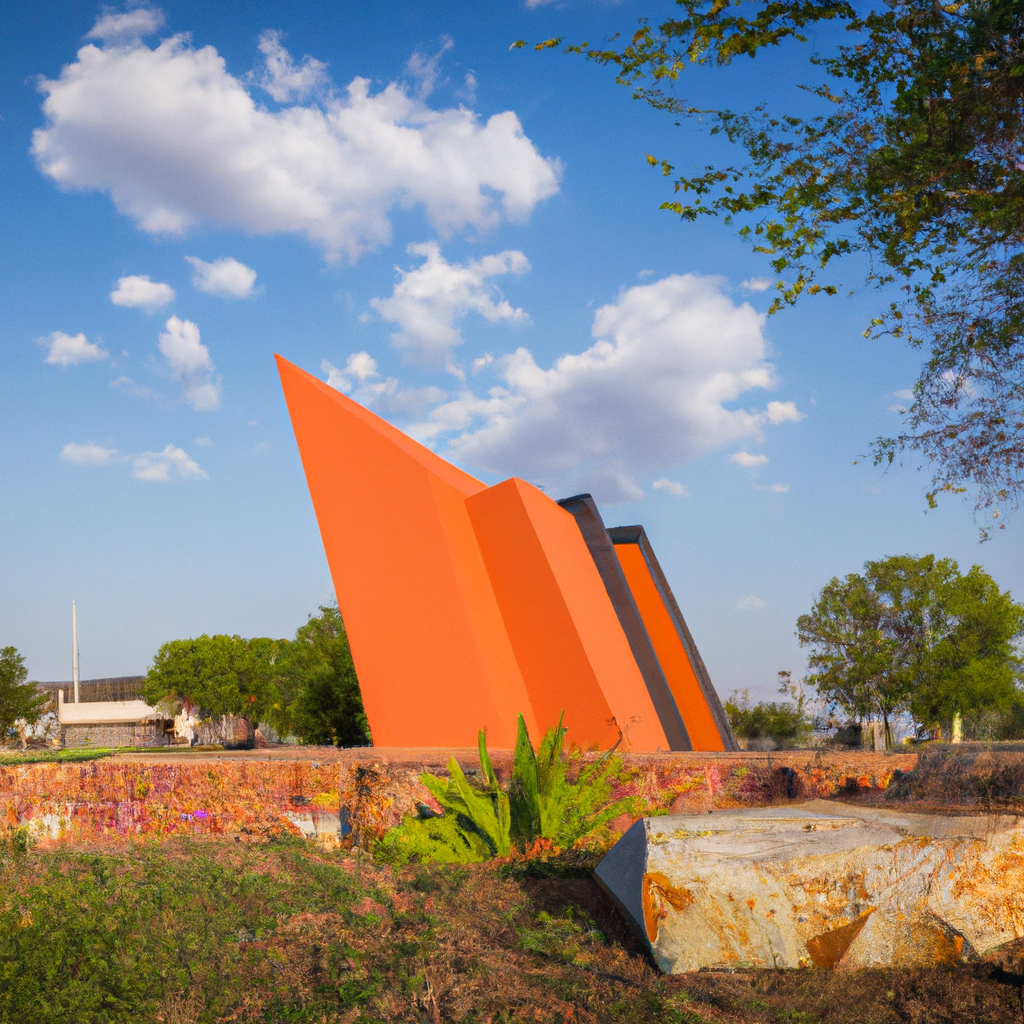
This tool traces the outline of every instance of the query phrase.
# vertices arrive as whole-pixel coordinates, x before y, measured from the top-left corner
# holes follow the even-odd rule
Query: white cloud
[[[209,294],[232,298],[243,298],[252,296],[257,272],[231,257],[220,258],[212,262],[206,262],[197,257],[186,256],[185,260],[192,265],[193,271],[191,279],[193,286],[199,290]]]
[[[169,443],[162,452],[145,452],[134,459],[133,474],[137,480],[164,482],[174,478],[180,479],[199,478],[207,479],[207,475],[195,461],[191,459],[184,450]]]
[[[904,413],[915,401],[915,396],[913,390],[909,389],[901,389],[891,393],[889,397],[897,400],[894,403],[889,405],[889,411]]]
[[[110,382],[108,386],[117,390],[122,390],[136,397],[146,399],[153,397],[153,393],[151,389],[139,384],[131,378],[127,376],[121,376]]]
[[[140,7],[133,10],[121,13],[108,11],[98,18],[93,28],[86,34],[86,38],[97,39],[110,43],[123,45],[136,42],[143,37],[153,34],[163,26],[165,20],[163,12],[158,9]]]
[[[805,417],[797,409],[794,402],[790,401],[786,402],[770,401],[767,405],[767,417],[770,423],[777,425],[786,422],[799,422]]]
[[[473,105],[476,101],[476,91],[478,83],[475,74],[468,72],[464,77],[464,82],[463,86],[455,92],[456,97],[462,100],[469,105]]]
[[[761,292],[767,290],[773,283],[773,278],[761,276],[747,279],[741,282],[741,287],[752,292]]]
[[[57,79],[40,82],[46,126],[34,132],[32,150],[40,170],[62,187],[103,191],[146,232],[176,236],[203,222],[234,226],[255,234],[300,233],[325,250],[328,258],[356,257],[390,240],[390,210],[420,206],[437,231],[447,234],[469,228],[483,231],[505,220],[525,221],[537,204],[558,191],[560,163],[541,156],[525,134],[514,111],[501,112],[483,121],[468,107],[434,109],[397,82],[372,95],[368,78],[355,78],[343,92],[327,90],[319,101],[272,111],[256,103],[243,81],[226,72],[225,61],[212,46],[193,48],[187,35],[176,35],[153,48],[138,41],[83,46]],[[323,66],[306,61],[297,68],[280,46],[280,37],[264,36],[264,86],[283,96],[306,90],[323,76]]]
[[[176,296],[175,290],[165,283],[154,282],[146,275],[132,275],[119,278],[116,289],[110,295],[111,301],[116,305],[133,308],[141,308],[150,313],[174,300]]]
[[[379,376],[376,362],[367,352],[363,351],[349,356],[344,369],[339,369],[325,359],[321,362],[321,372],[328,373],[327,384],[346,394],[350,393],[355,382],[364,382]]]
[[[376,407],[379,412],[400,415],[421,415],[425,409],[445,400],[448,396],[444,391],[435,387],[402,388],[397,378],[380,379],[375,360],[365,351],[349,355],[344,368],[335,367],[331,362],[325,359],[321,362],[321,372],[327,374],[326,383],[368,407]]]
[[[405,68],[406,74],[418,83],[418,91],[421,99],[426,99],[433,91],[438,81],[440,61],[445,52],[453,48],[454,43],[448,35],[442,35],[439,49],[433,55],[428,55],[418,50],[414,52],[407,62]],[[476,82],[472,75],[467,75],[467,86],[472,78],[472,86],[475,91]]]
[[[764,607],[764,602],[756,596],[750,595],[739,600],[736,605],[736,608],[742,610],[755,610]]]
[[[689,493],[688,489],[684,484],[662,477],[653,483],[652,487],[658,490],[662,490],[671,495],[677,497],[688,497]]]
[[[728,459],[744,468],[751,468],[766,464],[769,460],[767,456],[750,454],[744,450],[741,450],[732,454]]]
[[[750,389],[771,387],[773,374],[762,333],[763,317],[746,304],[737,306],[722,291],[722,279],[681,274],[629,289],[596,313],[591,335],[599,340],[584,352],[563,356],[545,371],[525,347],[493,364],[503,384],[482,397],[465,390],[409,430],[428,443],[448,440],[447,453],[462,463],[502,475],[513,475],[544,483],[550,491],[590,490],[600,502],[632,501],[643,495],[634,476],[689,460],[744,437],[760,437],[766,414],[727,407]]]
[[[295,65],[294,60],[283,45],[284,33],[267,29],[260,35],[259,48],[265,59],[265,65],[260,74],[250,77],[276,101],[282,103],[305,99],[312,94],[328,88],[330,83],[326,64],[307,55],[300,65]]]
[[[781,483],[774,483],[768,486],[768,490],[775,493],[784,493],[788,491],[790,486],[789,484]]]
[[[87,442],[81,444],[72,442],[65,445],[61,450],[60,457],[63,461],[73,464],[95,466],[109,465],[124,460],[118,450],[100,446],[92,442]]]
[[[196,438],[194,443],[201,447],[212,447],[213,443],[209,437],[204,435]]]
[[[88,342],[85,333],[79,333],[72,336],[60,331],[54,331],[50,335],[37,339],[37,343],[48,350],[46,361],[47,364],[65,367],[86,362],[107,360],[109,353],[93,343]]]
[[[183,382],[183,398],[197,410],[213,410],[219,407],[220,384],[211,377],[215,369],[206,346],[201,344],[199,328],[195,323],[173,316],[168,319],[165,332],[160,334],[158,348],[165,359],[173,378]]]
[[[463,342],[457,325],[467,312],[474,311],[492,323],[503,321],[519,324],[529,322],[529,316],[523,309],[515,308],[487,283],[488,279],[510,273],[521,275],[530,269],[530,263],[522,252],[511,250],[469,261],[465,264],[450,264],[444,258],[436,241],[410,245],[406,250],[411,254],[426,257],[422,265],[407,271],[396,267],[399,279],[390,298],[371,298],[370,306],[385,319],[399,325],[399,330],[391,335],[392,344],[421,361],[435,361],[450,355],[452,349]]]

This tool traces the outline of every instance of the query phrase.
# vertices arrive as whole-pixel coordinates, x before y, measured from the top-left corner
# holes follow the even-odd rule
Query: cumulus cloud
[[[132,308],[139,308],[151,313],[155,310],[172,302],[176,296],[175,290],[165,283],[151,281],[148,275],[132,275],[119,278],[115,290],[111,292],[110,299],[116,305]]]
[[[761,292],[767,290],[773,283],[773,278],[761,276],[747,279],[741,282],[741,287],[747,291],[756,292]]]
[[[770,423],[775,424],[780,424],[784,422],[800,422],[804,417],[797,409],[794,402],[790,401],[786,402],[770,401],[767,405],[767,417]]]
[[[138,480],[157,482],[164,482],[174,479],[207,478],[207,474],[201,468],[184,450],[169,443],[162,452],[145,452],[135,458],[133,465],[133,474]]]
[[[502,383],[482,397],[466,390],[433,409],[427,418],[410,429],[416,437],[439,445],[447,441],[447,454],[465,464],[502,475],[515,475],[545,484],[549,491],[589,490],[603,503],[634,500],[643,495],[635,476],[692,459],[745,437],[759,438],[769,417],[763,412],[729,407],[747,392],[774,385],[773,367],[767,362],[762,316],[747,304],[737,305],[724,293],[722,280],[688,273],[631,288],[596,313],[592,330],[596,342],[583,352],[562,356],[548,369],[541,368],[525,347],[492,364]]]
[[[363,383],[379,376],[376,362],[365,350],[349,356],[344,369],[339,369],[325,359],[321,362],[321,371],[328,374],[327,384],[346,394],[351,392],[355,383]]]
[[[136,397],[146,399],[154,397],[151,389],[139,384],[130,377],[122,375],[110,382],[109,387],[118,390],[123,391]]]
[[[250,77],[276,101],[280,103],[302,100],[319,91],[329,88],[330,82],[326,64],[307,55],[298,66],[283,45],[284,33],[267,29],[260,35],[259,48],[265,59],[265,65],[261,72]]]
[[[214,366],[206,346],[201,343],[199,328],[194,322],[171,316],[166,323],[164,332],[160,334],[158,347],[165,360],[172,376],[183,383],[183,398],[197,410],[212,410],[219,407],[220,395],[220,382],[213,379]]]
[[[86,34],[86,38],[101,40],[109,44],[122,45],[129,44],[158,31],[165,22],[164,13],[158,9],[143,7],[124,12],[107,11],[98,18],[93,28]]]
[[[657,490],[662,490],[671,495],[677,497],[688,497],[689,493],[688,489],[684,484],[662,477],[653,483],[652,487]]]
[[[60,454],[61,460],[71,464],[95,466],[108,465],[124,460],[117,449],[103,447],[92,442],[80,443],[70,442],[63,447]]]
[[[766,464],[769,460],[767,456],[751,454],[743,450],[733,453],[728,460],[733,462],[744,468],[752,468]]]
[[[402,388],[397,378],[382,378],[377,369],[377,362],[364,351],[348,356],[345,368],[338,368],[325,358],[321,364],[321,372],[327,374],[326,383],[368,407],[375,407],[378,412],[408,416],[419,416],[427,408],[445,400],[449,396],[437,387]]]
[[[244,298],[252,295],[257,274],[255,270],[230,257],[221,258],[211,262],[206,262],[197,257],[186,256],[185,260],[192,265],[193,269],[191,280],[194,287],[208,294],[231,298]]]
[[[80,443],[70,442],[61,449],[60,458],[70,464],[86,466],[103,466],[132,461],[132,475],[139,480],[162,482],[174,479],[207,478],[207,474],[184,450],[170,443],[160,452],[148,451],[134,457],[121,454],[117,449],[103,447],[92,442]]]
[[[309,59],[296,66],[273,33],[261,39],[265,67],[256,77],[271,94],[292,99],[321,87],[321,98],[271,111],[255,101],[245,81],[231,75],[213,46],[195,48],[186,34],[176,35],[152,47],[133,37],[108,35],[115,23],[109,17],[140,19],[137,12],[102,17],[93,35],[105,35],[104,45],[86,44],[55,80],[40,81],[46,125],[34,132],[32,150],[40,170],[62,187],[102,191],[145,232],[174,236],[204,222],[233,226],[255,234],[298,233],[324,249],[328,258],[354,258],[390,240],[392,208],[420,206],[439,233],[489,229],[504,220],[525,221],[538,203],[559,191],[560,164],[539,154],[512,110],[484,119],[465,106],[436,110],[398,82],[372,94],[368,78],[354,78],[343,92],[326,88],[324,65]]]
[[[453,40],[448,35],[442,35],[438,50],[429,55],[419,50],[415,51],[406,64],[405,68],[406,74],[418,83],[418,91],[421,98],[425,99],[431,94],[436,86],[439,77],[440,61],[444,54],[454,46]],[[476,82],[473,78],[473,87],[475,91]],[[472,75],[467,75],[467,84]]]
[[[901,389],[891,393],[889,397],[897,401],[889,405],[889,410],[895,412],[903,413],[912,405],[915,400],[915,395],[912,389]]]
[[[741,598],[736,605],[737,609],[744,610],[755,610],[764,607],[764,602],[756,596],[751,595]]]
[[[396,267],[399,279],[390,298],[373,298],[369,305],[384,318],[399,325],[399,330],[391,335],[392,344],[418,361],[433,362],[450,355],[452,349],[463,342],[458,325],[467,312],[474,311],[491,323],[502,321],[520,324],[530,321],[525,310],[513,307],[487,280],[510,273],[521,275],[531,268],[523,252],[511,250],[469,261],[465,264],[447,263],[436,241],[410,245],[407,250],[410,254],[426,257],[422,265],[407,271]]]
[[[109,357],[109,353],[95,344],[88,341],[84,333],[69,335],[60,331],[54,331],[50,335],[37,339],[37,344],[47,349],[46,363],[63,367],[93,361],[103,361]]]

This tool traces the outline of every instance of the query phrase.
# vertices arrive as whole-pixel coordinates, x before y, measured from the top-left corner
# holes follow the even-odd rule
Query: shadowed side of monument
[[[641,526],[611,528],[608,533],[651,642],[683,719],[694,749],[708,751],[739,750],[739,745],[706,668],[645,532]]]
[[[588,550],[629,646],[671,749],[676,750],[691,750],[693,746],[680,712],[633,596],[598,508],[591,495],[582,494],[559,500],[558,505],[571,514]]]

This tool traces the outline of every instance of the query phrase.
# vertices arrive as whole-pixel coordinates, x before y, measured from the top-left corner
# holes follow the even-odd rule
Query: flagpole
[[[72,662],[74,695],[74,704],[79,703],[79,649],[77,625],[77,615],[75,603],[73,599],[72,608],[73,630],[73,658]]]

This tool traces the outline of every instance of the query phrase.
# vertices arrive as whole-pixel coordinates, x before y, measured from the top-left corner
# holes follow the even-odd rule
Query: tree
[[[1015,643],[1024,633],[1024,607],[1013,602],[980,567],[974,566],[966,576],[949,575],[930,610],[928,626],[928,643],[923,653],[920,680],[911,700],[911,710],[918,721],[929,724],[954,721],[981,710],[1006,711],[1020,697],[1017,687],[1023,660]]]
[[[319,744],[330,743],[340,746],[369,745],[370,734],[344,624],[337,604],[319,607],[320,616],[310,617],[307,623],[298,629],[281,668],[279,683],[287,710],[283,731],[292,730],[305,741]]]
[[[281,701],[275,681],[278,661],[288,641],[265,638],[246,639],[236,636],[202,634],[199,638],[167,642],[161,646],[143,683],[142,692],[144,699],[154,705],[166,700],[198,706],[204,716],[234,716],[244,719],[253,727],[268,716]]]
[[[797,634],[801,646],[811,647],[808,678],[824,699],[855,717],[878,716],[883,722],[887,743],[891,741],[891,721],[896,714],[909,710],[926,725],[980,710],[1004,708],[1013,700],[1022,663],[1016,645],[1024,633],[1024,607],[1014,603],[978,565],[962,576],[955,560],[904,555],[866,563],[864,575],[850,574],[843,580],[834,577],[823,589],[809,614],[798,617]]]
[[[5,742],[21,721],[31,725],[39,721],[49,703],[49,697],[39,693],[34,683],[28,682],[24,659],[13,645],[0,649],[0,742]]]
[[[573,45],[566,49],[615,69],[619,83],[634,87],[634,96],[681,119],[697,117],[744,152],[747,160],[674,178],[677,198],[662,204],[686,221],[720,215],[767,256],[780,279],[772,313],[806,294],[838,292],[830,273],[838,258],[860,252],[870,258],[869,283],[901,286],[903,296],[873,319],[866,333],[888,333],[930,352],[916,384],[904,434],[875,441],[875,461],[892,462],[902,451],[918,452],[933,469],[930,504],[937,493],[976,488],[976,510],[1017,504],[1024,481],[1024,17],[1020,0],[881,0],[858,6],[841,0],[676,0],[680,15],[653,27],[645,18],[625,46]],[[781,44],[807,44],[807,32],[828,21],[845,28],[854,39],[826,56],[807,53],[818,82],[805,88],[824,110],[818,117],[773,113],[763,105],[747,112],[693,108],[674,91],[685,66],[696,64],[726,65]],[[671,178],[676,172],[670,162],[649,154],[647,160]],[[555,38],[537,45],[538,50],[559,45]]]
[[[812,726],[805,712],[806,697],[802,684],[793,684],[790,671],[783,670],[778,673],[779,681],[778,693],[789,699],[784,702],[759,702],[752,705],[748,690],[734,691],[725,703],[725,709],[736,736],[749,742],[760,743],[778,747],[797,745],[810,733]]]

